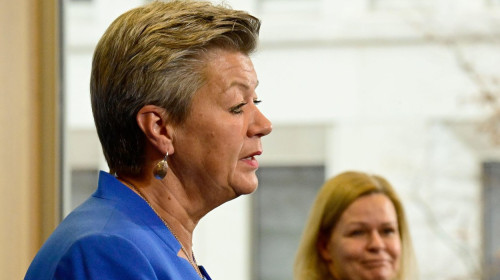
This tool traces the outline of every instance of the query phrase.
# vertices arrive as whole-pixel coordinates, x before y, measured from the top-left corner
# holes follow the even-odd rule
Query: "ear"
[[[321,233],[319,233],[316,246],[319,253],[323,260],[329,263],[330,262],[332,261],[332,257],[329,248],[329,238],[326,237],[325,234]]]
[[[164,109],[160,107],[153,105],[146,105],[140,109],[136,116],[136,120],[140,129],[142,130],[145,135],[148,142],[160,152],[164,155],[168,152],[169,154],[173,154],[174,152],[172,143],[173,139],[173,127],[169,124],[167,115]]]

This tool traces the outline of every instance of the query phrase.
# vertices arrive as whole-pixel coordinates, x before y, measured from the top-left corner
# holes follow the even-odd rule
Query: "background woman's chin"
[[[394,280],[395,278],[395,273],[392,271],[390,271],[386,268],[376,268],[378,269],[374,269],[370,270],[367,274],[369,276],[365,278],[368,280]]]

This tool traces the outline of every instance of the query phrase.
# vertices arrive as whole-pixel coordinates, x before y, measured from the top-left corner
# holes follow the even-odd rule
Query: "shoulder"
[[[155,273],[149,261],[142,251],[131,241],[120,236],[103,233],[94,233],[85,236],[81,236],[71,242],[67,242],[67,240],[60,240],[60,246],[53,244],[49,247],[43,248],[37,255],[33,261],[26,275],[25,280],[38,279],[72,279],[77,280],[82,279],[156,279]]]
[[[62,256],[56,267],[55,274],[55,279],[155,279],[154,275],[154,271],[149,261],[142,251],[134,244],[130,241],[120,236],[103,233],[98,233],[83,237],[77,240],[70,245]]]
[[[115,222],[115,225],[94,228],[78,231],[78,227],[66,227],[54,233],[39,252],[33,261],[28,271],[26,279],[76,279],[193,279],[186,278],[186,270],[190,268],[189,263],[183,261],[172,248],[165,239],[160,238],[155,232],[145,225],[135,224],[131,221],[122,223]]]
[[[150,239],[148,235],[136,236],[132,237],[128,236],[105,233],[99,233],[86,236],[79,239],[70,246],[58,263],[55,272],[55,279],[162,279],[169,280],[194,279],[191,274],[195,273],[188,262],[183,260],[169,250],[158,240]]]
[[[143,252],[148,248],[138,248],[135,241],[145,237],[151,240],[151,234],[147,232],[147,228],[132,220],[109,203],[96,202],[91,199],[67,216],[55,230],[36,255],[27,272],[26,279],[149,279],[134,275],[134,268],[139,269],[142,274],[152,271],[149,262]],[[93,273],[99,273],[104,276],[119,273],[117,277],[93,278]],[[132,273],[133,278],[124,278],[120,273]]]

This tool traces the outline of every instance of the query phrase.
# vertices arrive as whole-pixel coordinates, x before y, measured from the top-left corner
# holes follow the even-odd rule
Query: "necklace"
[[[160,219],[163,223],[168,229],[179,243],[181,246],[181,250],[183,251],[187,258],[189,262],[195,270],[200,277],[201,279],[205,279],[198,267],[196,260],[193,253],[190,258],[190,256],[178,237],[166,221],[160,215],[157,211],[136,186],[120,177],[122,181],[134,189],[139,195],[149,206]]]

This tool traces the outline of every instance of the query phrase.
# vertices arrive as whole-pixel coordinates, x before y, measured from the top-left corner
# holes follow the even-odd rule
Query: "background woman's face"
[[[361,280],[383,280],[394,279],[399,269],[400,261],[401,244],[398,229],[397,215],[393,203],[384,194],[373,194],[358,198],[345,210],[325,246],[322,250],[322,256],[327,261],[332,272],[338,279]]]
[[[175,129],[174,144],[175,150],[173,156],[177,158],[181,171],[186,175],[183,179],[189,181],[192,185],[203,186],[202,191],[205,197],[214,201],[226,201],[239,195],[253,192],[257,186],[257,178],[255,172],[259,166],[256,157],[262,153],[261,137],[271,133],[271,123],[260,111],[257,107],[259,101],[255,90],[258,84],[257,76],[250,58],[242,53],[219,50],[212,50],[208,57],[208,62],[204,72],[206,83],[195,93],[189,115],[185,122]]]

